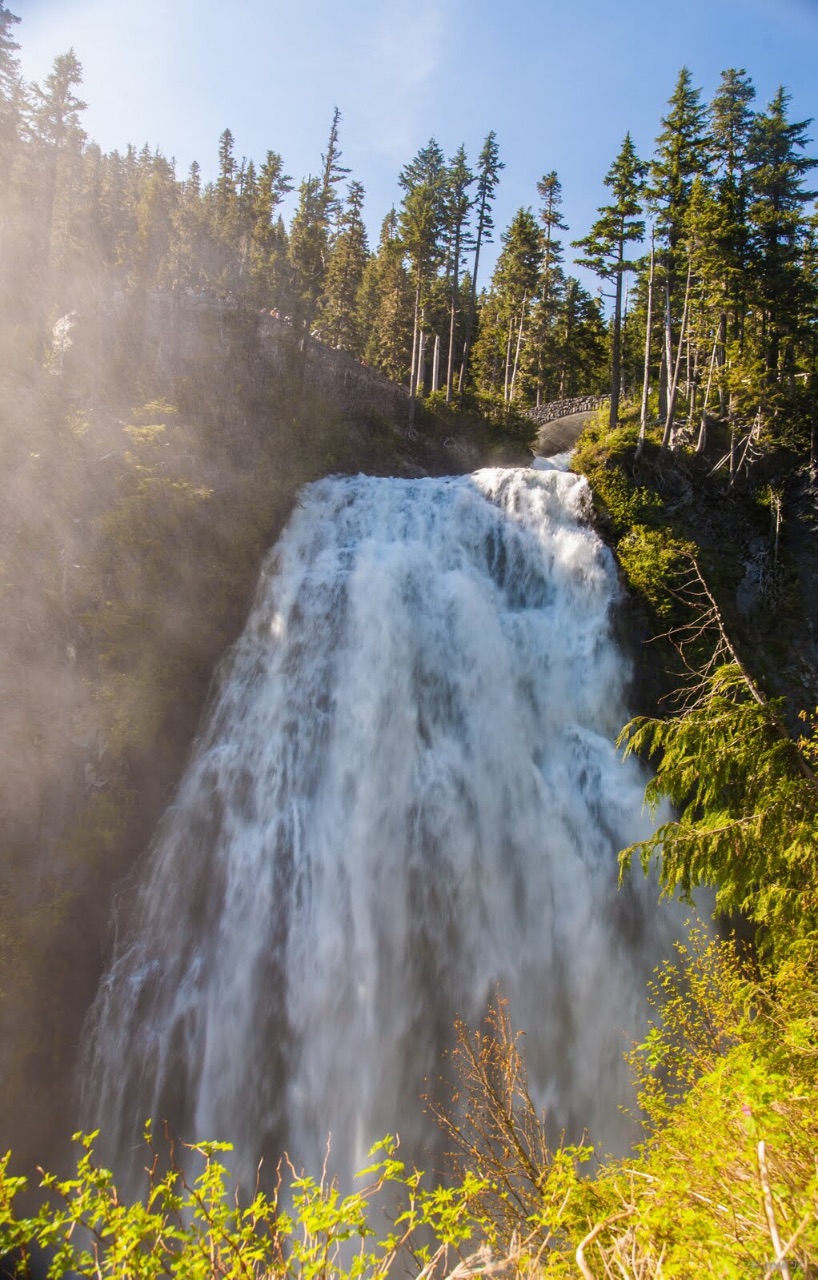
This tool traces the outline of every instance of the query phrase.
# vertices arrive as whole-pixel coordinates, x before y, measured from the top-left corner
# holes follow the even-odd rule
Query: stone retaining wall
[[[528,416],[539,425],[543,425],[556,419],[582,412],[593,411],[610,401],[610,395],[588,396],[561,399],[539,406],[528,411]]]

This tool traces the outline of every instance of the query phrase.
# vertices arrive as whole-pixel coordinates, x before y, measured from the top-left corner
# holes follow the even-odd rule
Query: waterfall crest
[[[418,1097],[437,1074],[455,1014],[477,1024],[498,983],[508,996],[513,1024],[524,1029],[533,1096],[576,1136],[585,1125],[603,1145],[623,1145],[629,1131],[616,1106],[627,1096],[622,1052],[645,1027],[645,981],[675,932],[674,913],[657,908],[655,889],[637,880],[616,893],[616,851],[646,832],[641,768],[618,758],[612,742],[624,719],[628,664],[610,634],[617,583],[612,557],[586,523],[586,482],[560,471],[490,470],[467,477],[407,481],[365,477],[328,479],[306,487],[287,529],[267,560],[247,628],[230,656],[184,780],[160,830],[133,904],[132,919],[91,1012],[84,1115],[119,1152],[136,1143],[146,1117],[168,1118],[179,1137],[232,1141],[237,1174],[250,1179],[259,1157],[287,1150],[316,1175],[332,1130],[331,1168],[345,1174],[364,1163],[371,1142],[398,1129],[410,1156],[430,1137]]]

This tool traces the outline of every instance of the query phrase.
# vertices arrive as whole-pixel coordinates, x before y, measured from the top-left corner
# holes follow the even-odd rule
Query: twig
[[[586,1236],[577,1247],[575,1255],[576,1261],[585,1280],[597,1280],[585,1258],[585,1251],[597,1238],[604,1230],[615,1222],[629,1216],[632,1212],[631,1207],[606,1219],[596,1225]]]
[[[783,1280],[791,1280],[791,1273],[781,1243],[774,1212],[774,1203],[769,1181],[766,1159],[765,1144],[763,1139],[758,1142],[757,1152],[758,1156],[759,1176],[763,1193],[764,1205],[769,1228],[770,1236],[776,1255],[775,1260],[780,1269]]]

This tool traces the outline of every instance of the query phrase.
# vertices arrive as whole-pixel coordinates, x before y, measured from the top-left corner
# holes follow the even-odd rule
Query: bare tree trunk
[[[416,394],[418,351],[420,296],[420,273],[417,274],[413,322],[412,356],[410,373],[409,388],[410,403],[409,408],[409,426],[412,427],[414,423]]]
[[[454,368],[454,347],[456,320],[456,310],[455,299],[453,298],[451,305],[447,372],[446,387],[446,403],[450,403],[452,396]],[[455,284],[455,295],[457,286]]]
[[[688,318],[692,262],[689,255],[688,262],[688,269],[683,311],[676,359],[669,388],[667,414],[661,448],[666,449],[672,442],[673,425],[678,389],[682,355]],[[672,346],[672,341],[670,329],[670,304],[668,291],[666,298],[666,341],[668,345],[668,368],[671,368]]]
[[[527,297],[524,295],[522,304],[514,358],[512,375],[511,379],[509,400],[513,401],[515,392],[517,372],[527,305]]]
[[[416,389],[416,393],[422,397],[424,391],[425,381],[425,367],[427,335],[421,329],[419,337],[417,378]]]
[[[504,403],[508,403],[509,399],[510,371],[511,361],[511,353],[513,329],[513,319],[509,318],[508,332],[507,336],[504,379]]]
[[[688,355],[688,396],[689,400],[688,411],[688,426],[692,428],[697,408],[699,385],[699,360],[700,352],[698,343],[693,345],[692,362],[690,353],[691,341],[688,333],[687,345]]]
[[[663,343],[662,345],[660,359],[658,386],[658,416],[660,420],[664,421],[667,410],[667,402],[668,380],[666,351]]]
[[[719,403],[720,417],[724,419],[727,409],[727,399],[724,378],[720,375],[726,364],[727,315],[724,311],[720,316],[718,331],[718,343],[717,366],[719,370]]]
[[[452,275],[452,292],[450,312],[450,322],[446,390],[446,404],[450,403],[452,397],[454,370],[454,349],[459,297],[459,270],[461,250],[461,232],[459,224],[456,231],[453,254]]]
[[[617,424],[621,385],[621,324],[623,275],[621,265],[624,251],[622,241],[619,245],[619,260],[615,288],[615,301],[611,359],[611,398],[609,416],[609,425],[612,430]]]
[[[782,521],[782,495],[780,491],[776,491],[771,488],[770,494],[771,500],[771,517],[773,537],[774,557],[773,555],[774,563],[777,566],[779,557],[780,533]]]
[[[433,356],[432,379],[432,384],[431,389],[434,394],[438,389],[440,354],[440,337],[438,333],[435,337]],[[447,388],[447,404],[450,399],[450,379]]]
[[[463,351],[458,380],[458,398],[462,397],[471,349],[471,341],[475,315],[477,291],[477,281],[478,269],[483,230],[484,208],[481,208],[478,226],[478,234],[476,243],[468,312],[467,317]]]
[[[672,347],[672,329],[670,291],[670,281],[666,278],[664,288],[664,315],[663,344],[660,368],[659,397],[659,416],[663,421],[667,416],[669,389],[673,364]]]
[[[650,370],[651,336],[653,312],[653,300],[655,273],[655,262],[654,233],[652,229],[651,240],[650,267],[648,285],[646,329],[643,376],[642,398],[640,416],[640,428],[636,456],[641,455],[646,435],[650,382]]]
[[[720,333],[717,329],[710,360],[707,383],[702,408],[699,434],[695,453],[699,455],[703,453],[706,446],[707,432],[707,410],[711,388],[713,375],[720,339]]]

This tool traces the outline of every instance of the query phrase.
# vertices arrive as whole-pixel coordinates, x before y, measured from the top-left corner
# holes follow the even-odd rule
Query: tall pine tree
[[[468,371],[473,329],[475,319],[480,255],[483,245],[492,242],[493,223],[492,208],[501,171],[505,166],[499,158],[499,151],[495,132],[491,131],[486,137],[478,160],[475,205],[477,216],[471,283],[463,354],[458,383],[458,393],[462,395]]]
[[[398,181],[404,192],[399,215],[400,234],[405,254],[409,261],[414,284],[414,299],[412,352],[410,364],[410,421],[413,420],[420,359],[421,314],[426,292],[443,258],[442,236],[445,223],[446,167],[442,151],[433,137],[429,142],[401,172]]]
[[[627,133],[620,151],[604,179],[613,196],[612,203],[599,207],[600,215],[587,236],[573,243],[585,253],[578,263],[591,269],[604,278],[614,282],[614,311],[612,323],[610,426],[615,426],[618,420],[621,380],[621,346],[623,279],[625,273],[636,269],[637,264],[626,257],[627,244],[643,240],[645,226],[642,216],[642,193],[646,166],[637,156],[629,133]]]

